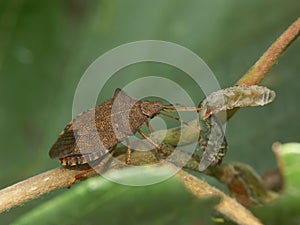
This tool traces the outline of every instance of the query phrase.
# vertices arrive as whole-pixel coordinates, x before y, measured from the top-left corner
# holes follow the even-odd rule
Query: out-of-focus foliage
[[[26,0],[1,0],[0,5],[0,148],[1,155],[0,164],[0,188],[4,187],[33,175],[58,166],[58,162],[49,159],[48,151],[62,129],[71,119],[72,100],[78,81],[89,64],[99,56],[112,48],[128,42],[147,39],[158,39],[177,43],[190,49],[203,58],[214,72],[222,87],[231,86],[238,80],[290,23],[298,17],[300,4],[298,0],[207,1],[190,0],[186,2],[178,0],[167,1],[109,0],[96,1],[90,0],[56,0],[50,1]],[[272,143],[276,141],[286,142],[299,141],[299,122],[298,117],[300,109],[299,98],[299,39],[291,46],[262,84],[275,90],[277,95],[275,102],[262,108],[252,108],[240,110],[229,122],[226,131],[229,147],[225,160],[248,163],[260,173],[275,168],[275,159],[271,150]],[[99,97],[99,102],[111,97],[115,88],[123,86],[141,76],[157,75],[172,79],[186,89],[196,104],[204,97],[194,83],[180,70],[164,65],[153,63],[135,64],[118,72],[106,85]],[[63,190],[34,201],[1,215],[0,224],[6,224],[52,197],[67,191]],[[110,213],[119,205],[119,198],[110,201]],[[155,197],[159,205],[161,201],[169,201],[158,193]],[[126,215],[117,211],[111,216],[121,216],[126,222]],[[130,199],[123,198],[121,204],[131,206]],[[93,216],[93,221],[102,216],[100,211]],[[287,205],[281,208],[289,211],[291,206]]]
[[[276,154],[279,164],[279,169],[283,175],[284,181],[284,189],[281,194],[281,195],[274,203],[267,206],[254,209],[255,214],[264,222],[267,224],[277,225],[284,224],[293,224],[297,225],[300,221],[300,215],[299,211],[300,205],[300,176],[299,178],[300,169],[299,165],[300,159],[300,143],[290,143],[279,146],[276,150]]]

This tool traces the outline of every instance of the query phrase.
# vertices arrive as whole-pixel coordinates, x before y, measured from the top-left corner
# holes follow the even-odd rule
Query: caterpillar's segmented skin
[[[201,102],[199,106],[203,109],[200,112],[202,118],[208,118],[211,114],[215,114],[221,111],[229,110],[234,108],[254,106],[262,106],[267,104],[273,101],[276,95],[274,91],[271,90],[266,87],[255,85],[250,86],[235,86],[224,89],[214,92]]]
[[[262,106],[273,101],[276,95],[274,91],[262,86],[252,85],[254,86],[237,86],[231,87],[214,92],[200,103],[201,110],[199,112],[201,118],[200,121],[200,129],[201,127],[199,142],[200,148],[204,150],[199,166],[199,170],[202,171],[206,170],[210,166],[214,166],[220,164],[227,150],[227,143],[221,123],[214,114],[216,114],[222,111],[229,110],[235,108],[253,106]]]
[[[199,166],[199,171],[203,171],[209,167],[210,166],[215,166],[221,163],[222,159],[225,155],[227,150],[227,143],[223,129],[222,124],[220,123],[215,115],[211,115],[208,119],[202,120],[200,120],[200,124],[199,122],[201,128],[199,142],[200,147],[203,151]]]

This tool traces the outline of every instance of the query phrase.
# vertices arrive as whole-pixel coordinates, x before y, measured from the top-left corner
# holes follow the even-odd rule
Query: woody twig
[[[252,85],[259,84],[261,81],[271,69],[278,60],[279,58],[284,52],[292,43],[299,36],[300,30],[300,17],[293,23],[284,32],[269,48],[261,57],[248,71],[239,81],[237,81],[236,85],[243,85],[247,86]]]
[[[13,185],[0,191],[0,212],[6,210],[30,200],[55,190],[68,187],[74,176],[89,168],[88,166],[77,166],[73,169],[62,167],[56,168],[30,178]],[[206,198],[212,196],[221,196],[221,202],[215,207],[218,211],[239,224],[246,225],[259,225],[261,224],[257,218],[248,210],[233,199],[227,196],[222,192],[203,181],[184,171],[180,171],[177,175],[183,182],[185,186],[199,198]],[[132,152],[132,165],[153,164],[159,162],[155,155],[155,150],[146,152],[136,151]],[[199,162],[192,158],[191,158],[187,164],[191,168],[198,168]],[[167,144],[166,149],[169,155],[173,152],[174,148]],[[116,158],[121,161],[125,162],[125,154],[119,154]],[[109,169],[109,171],[119,169],[123,166],[117,165],[112,165]],[[80,179],[85,179],[89,177],[99,176],[98,172],[88,173],[88,177],[82,178]],[[183,152],[177,156],[180,158],[185,158],[187,153]],[[171,168],[176,169],[174,165],[169,164]],[[119,150],[125,153],[125,148]]]

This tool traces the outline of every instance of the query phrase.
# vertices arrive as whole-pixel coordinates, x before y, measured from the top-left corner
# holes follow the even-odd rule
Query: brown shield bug
[[[148,126],[148,120],[159,114],[173,118],[174,118],[184,123],[181,119],[162,113],[162,111],[169,112],[176,112],[176,110],[168,107],[172,105],[165,105],[160,101],[143,101],[137,100],[129,96],[123,91],[120,89],[116,89],[113,97],[92,109],[89,110],[77,116],[73,121],[69,123],[61,133],[57,140],[52,147],[49,153],[51,158],[58,158],[62,165],[69,166],[81,165],[95,161],[105,156],[120,142],[133,135],[138,132],[151,143],[160,151],[164,153],[163,149],[153,140],[149,138],[144,132],[140,130],[141,127],[145,122]],[[190,111],[198,109],[196,108],[187,108],[182,108],[182,111]],[[130,163],[130,154],[127,154],[126,163]],[[102,141],[101,145],[99,145],[99,139]]]

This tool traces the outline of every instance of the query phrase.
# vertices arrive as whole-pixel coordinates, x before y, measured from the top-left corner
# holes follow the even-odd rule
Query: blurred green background
[[[31,0],[0,0],[0,115],[0,187],[3,188],[26,178],[58,166],[58,162],[49,158],[48,151],[60,132],[72,117],[72,103],[77,84],[85,70],[98,56],[119,45],[137,40],[154,39],[173,42],[188,48],[199,55],[209,66],[215,74],[221,86],[225,88],[234,84],[249,68],[284,30],[299,16],[300,3],[296,0],[253,0],[245,1],[231,0],[223,1],[195,0],[185,1],[175,0],[163,1],[129,0],[125,1],[119,0],[62,0],[45,1]],[[274,103],[261,108],[249,108],[240,110],[228,124],[226,132],[229,146],[225,161],[238,161],[248,163],[261,173],[275,168],[275,159],[271,150],[272,143],[276,141],[285,142],[299,142],[300,81],[299,74],[300,69],[299,56],[300,44],[298,39],[286,52],[262,84],[276,91],[277,97]],[[156,75],[171,78],[187,90],[196,103],[204,97],[193,82],[182,72],[169,66],[152,63],[144,63],[140,65],[134,65],[118,72],[106,85],[99,97],[99,103],[111,97],[115,88],[124,86],[129,82],[141,76]],[[0,224],[7,224],[38,205],[67,191],[61,190],[12,210],[0,216]],[[98,217],[102,217],[101,212],[94,214],[86,224],[94,224]],[[118,206],[118,197],[112,200]],[[116,207],[111,203],[111,212]]]

